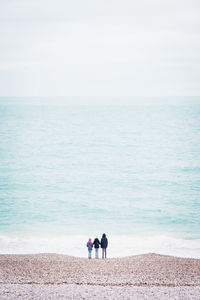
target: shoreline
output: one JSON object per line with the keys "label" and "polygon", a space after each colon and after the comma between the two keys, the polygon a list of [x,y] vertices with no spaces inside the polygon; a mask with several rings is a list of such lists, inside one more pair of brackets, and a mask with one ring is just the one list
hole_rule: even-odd
{"label": "shoreline", "polygon": [[[195,258],[200,259],[200,239],[189,239],[167,235],[163,233],[164,234],[148,235],[150,234],[142,235],[109,235],[109,242],[108,257],[116,258],[120,258],[144,254],[147,253],[156,253],[162,255],[176,256],[186,258]],[[88,241],[88,237],[84,235],[68,235],[62,236],[34,235],[21,235],[13,236],[0,234],[0,254],[6,255],[7,254],[29,254],[50,253],[54,253],[85,258],[87,254],[86,242]],[[123,246],[128,244],[128,247]],[[94,257],[94,250],[93,255]]]}
{"label": "shoreline", "polygon": [[[126,299],[130,297],[133,299],[142,299],[148,295],[148,299],[186,299],[200,299],[200,259],[186,258],[155,254],[152,253],[121,258],[93,259],[75,257],[59,254],[38,254],[16,255],[10,254],[6,255],[0,254],[0,295],[1,299],[54,299],[58,298],[67,299],[83,299],[88,297],[88,293],[93,297],[97,299]],[[100,295],[103,297],[96,297]]]}

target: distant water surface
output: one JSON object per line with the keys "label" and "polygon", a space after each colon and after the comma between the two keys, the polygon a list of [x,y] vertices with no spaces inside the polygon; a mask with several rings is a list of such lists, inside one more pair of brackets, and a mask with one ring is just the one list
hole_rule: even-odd
{"label": "distant water surface", "polygon": [[[77,246],[82,237],[101,235],[104,231],[112,238],[116,249],[121,235],[128,247],[142,250],[147,237],[153,240],[145,245],[145,251],[156,249],[157,241],[164,247],[176,254],[176,246],[186,255],[192,249],[194,257],[200,249],[200,104],[188,103],[181,104],[169,103],[151,105],[147,103],[128,105],[84,105],[42,104],[42,100],[35,105],[34,100],[27,99],[30,104],[6,104],[6,99],[1,99],[0,105],[0,238],[1,252],[16,252],[24,251],[24,244],[28,245],[27,252],[49,251],[59,244],[63,252],[77,252],[72,246],[76,239]],[[44,242],[44,236],[48,241],[39,248],[35,247]],[[27,243],[31,240],[33,247]],[[134,242],[131,247],[131,236]],[[55,241],[60,238],[60,243]]]}

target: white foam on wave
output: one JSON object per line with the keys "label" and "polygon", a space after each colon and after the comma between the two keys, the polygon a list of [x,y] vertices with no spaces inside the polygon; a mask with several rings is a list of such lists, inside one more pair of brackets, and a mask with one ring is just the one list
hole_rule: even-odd
{"label": "white foam on wave", "polygon": [[[123,235],[113,236],[108,236],[109,243],[108,252],[108,257],[122,257],[135,255],[149,253],[154,253],[177,256],[184,257],[200,258],[200,239],[180,239],[165,235],[143,236],[129,235],[131,236]],[[44,236],[29,236],[23,237],[19,236],[17,237],[2,235],[0,235],[0,254],[24,254],[47,253],[52,253],[65,254],[80,257],[87,257],[87,251],[86,244],[89,237],[82,235],[80,236],[76,235],[72,236],[72,235],[56,237]]]}

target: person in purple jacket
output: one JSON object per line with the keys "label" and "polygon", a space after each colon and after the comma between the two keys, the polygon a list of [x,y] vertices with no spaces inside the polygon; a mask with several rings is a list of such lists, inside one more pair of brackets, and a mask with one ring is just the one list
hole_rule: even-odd
{"label": "person in purple jacket", "polygon": [[92,253],[93,243],[91,242],[91,238],[89,238],[89,240],[86,245],[88,249],[88,258],[91,259],[92,257]]}

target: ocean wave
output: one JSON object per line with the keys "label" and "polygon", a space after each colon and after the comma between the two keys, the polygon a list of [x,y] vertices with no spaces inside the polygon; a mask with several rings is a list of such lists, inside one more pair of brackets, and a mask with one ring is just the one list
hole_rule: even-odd
{"label": "ocean wave", "polygon": [[[167,235],[162,234],[158,235],[114,235],[108,236],[109,241],[108,254],[109,257],[122,257],[135,255],[149,253],[154,253],[184,257],[200,258],[200,239],[189,239],[177,238]],[[16,236],[0,235],[0,254],[24,254],[47,253],[52,253],[65,254],[80,257],[87,257],[87,252],[86,244],[88,237],[84,235],[71,235],[55,237],[45,236]]]}

